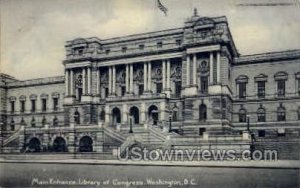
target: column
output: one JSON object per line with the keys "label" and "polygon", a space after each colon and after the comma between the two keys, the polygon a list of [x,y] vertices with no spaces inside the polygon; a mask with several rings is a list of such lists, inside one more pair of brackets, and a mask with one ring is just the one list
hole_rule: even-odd
{"label": "column", "polygon": [[210,52],[210,77],[209,75],[210,81],[210,85],[213,85],[213,67],[214,69],[213,64],[213,52]]}
{"label": "column", "polygon": [[151,68],[152,70],[151,66],[151,62],[152,61],[148,62],[148,91],[153,91],[151,89],[152,75],[151,76],[152,72]]}
{"label": "column", "polygon": [[112,93],[115,94],[116,94],[116,68],[114,65],[112,68]]}
{"label": "column", "polygon": [[87,74],[88,84],[87,86],[88,92],[86,93],[91,94],[91,67],[88,67],[87,70]]}
{"label": "column", "polygon": [[144,62],[144,92],[147,91],[147,64],[148,63]]}
{"label": "column", "polygon": [[111,95],[112,91],[112,68],[110,65],[109,70],[109,88],[108,86],[109,91],[109,95]]}
{"label": "column", "polygon": [[220,73],[220,68],[221,70],[220,61],[220,52],[217,52],[217,82],[219,85],[221,76]]}
{"label": "column", "polygon": [[186,85],[189,86],[190,84],[190,56],[188,53],[187,57],[187,61],[186,72]]}
{"label": "column", "polygon": [[162,60],[162,85],[164,91],[166,88],[166,61],[164,60]]}
{"label": "column", "polygon": [[99,95],[100,95],[100,69],[97,69],[97,70],[96,74],[97,72],[96,77],[97,75],[96,84],[97,84],[96,87],[96,94]]}
{"label": "column", "polygon": [[66,86],[65,90],[66,96],[69,96],[69,70],[66,69],[65,74],[65,88]]}
{"label": "column", "polygon": [[86,93],[86,71],[85,66],[82,70],[82,81],[83,91],[83,95],[87,94]]}
{"label": "column", "polygon": [[72,96],[74,95],[73,91],[74,93],[74,86],[73,75],[73,71],[71,68],[70,73],[70,95]]}
{"label": "column", "polygon": [[126,64],[126,81],[125,79],[126,87],[126,93],[130,92],[129,91],[129,64]]}
{"label": "column", "polygon": [[197,59],[197,55],[195,54],[193,54],[193,85],[196,85],[196,75],[197,69],[196,65]]}
{"label": "column", "polygon": [[133,64],[130,64],[130,83],[129,81],[130,87],[129,86],[130,89],[130,93],[133,93]]}
{"label": "column", "polygon": [[166,87],[169,91],[170,89],[170,75],[171,77],[170,72],[170,59],[168,59],[167,62],[167,77],[166,81],[167,81]]}

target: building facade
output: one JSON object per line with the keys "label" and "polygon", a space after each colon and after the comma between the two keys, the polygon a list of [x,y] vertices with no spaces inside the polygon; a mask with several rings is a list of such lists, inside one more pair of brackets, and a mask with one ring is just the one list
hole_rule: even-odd
{"label": "building facade", "polygon": [[[282,136],[299,137],[300,119],[300,50],[293,50],[243,56],[238,53],[231,35],[226,17],[199,17],[196,12],[192,17],[186,20],[182,28],[173,29],[102,40],[98,38],[79,38],[66,42],[66,58],[63,62],[65,69],[65,76],[20,81],[8,75],[1,74],[1,112],[3,149],[8,147],[7,151],[20,151],[28,146],[33,150],[76,151],[103,151],[114,146],[114,142],[120,145],[125,142],[131,124],[134,130],[148,130],[158,126],[153,131],[161,136],[161,142],[168,138],[188,143],[190,138],[196,139],[199,144],[202,140],[217,136],[232,135],[238,136],[250,125],[250,130],[258,137],[278,137]],[[171,137],[163,136],[171,133]]]}

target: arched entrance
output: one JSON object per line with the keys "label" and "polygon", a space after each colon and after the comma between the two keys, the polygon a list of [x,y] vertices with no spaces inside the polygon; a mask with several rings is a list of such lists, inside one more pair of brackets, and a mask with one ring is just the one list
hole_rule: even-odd
{"label": "arched entrance", "polygon": [[53,151],[56,152],[67,152],[67,147],[65,139],[61,137],[56,137],[53,143]]}
{"label": "arched entrance", "polygon": [[119,109],[120,108],[115,107],[112,111],[112,125],[115,126],[116,126],[117,123],[121,123],[121,113]]}
{"label": "arched entrance", "polygon": [[93,150],[93,140],[88,136],[84,136],[80,139],[79,146],[79,151],[82,152],[92,152]]}
{"label": "arched entrance", "polygon": [[39,139],[35,137],[33,138],[31,138],[28,144],[28,150],[31,152],[40,152],[41,150],[41,144]]}
{"label": "arched entrance", "polygon": [[134,117],[133,118],[133,124],[139,124],[139,109],[136,107],[134,106],[130,108],[130,114],[129,112],[130,116]]}
{"label": "arched entrance", "polygon": [[151,105],[148,109],[148,114],[149,120],[153,122],[153,125],[157,125],[158,121],[158,110],[157,106],[153,105]]}

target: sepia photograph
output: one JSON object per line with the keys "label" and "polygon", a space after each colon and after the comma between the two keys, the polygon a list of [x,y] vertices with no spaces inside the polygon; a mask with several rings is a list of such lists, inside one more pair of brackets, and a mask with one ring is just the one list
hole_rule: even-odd
{"label": "sepia photograph", "polygon": [[0,0],[0,187],[38,187],[161,188],[286,188],[300,188],[300,0]]}

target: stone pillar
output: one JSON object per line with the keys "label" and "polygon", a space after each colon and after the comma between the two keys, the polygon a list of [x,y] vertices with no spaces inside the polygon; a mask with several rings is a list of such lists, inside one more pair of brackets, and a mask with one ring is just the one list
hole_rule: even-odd
{"label": "stone pillar", "polygon": [[105,124],[109,124],[110,120],[110,114],[109,107],[107,104],[105,107]]}
{"label": "stone pillar", "polygon": [[109,88],[108,86],[109,91],[109,95],[111,95],[112,91],[112,68],[110,65],[109,70]]}
{"label": "stone pillar", "polygon": [[125,123],[127,124],[128,122],[128,118],[127,120],[128,114],[128,107],[126,103],[124,103],[122,107],[122,123],[126,124]]}
{"label": "stone pillar", "polygon": [[126,64],[126,81],[125,79],[126,87],[126,93],[129,93],[129,65],[131,64]]}
{"label": "stone pillar", "polygon": [[151,92],[152,91],[151,86],[152,88],[151,84],[152,86],[151,82],[152,84],[152,71],[151,62],[152,61],[148,62],[148,91]]}
{"label": "stone pillar", "polygon": [[196,76],[197,78],[196,74],[197,70],[196,64],[197,60],[197,55],[195,54],[193,54],[193,85],[194,85],[198,84],[196,82]]}
{"label": "stone pillar", "polygon": [[129,81],[130,87],[129,86],[130,89],[130,93],[133,93],[133,64],[130,64],[130,83]]}
{"label": "stone pillar", "polygon": [[74,123],[70,123],[70,128],[71,126],[72,130],[70,133],[69,131],[68,138],[69,136],[68,141],[68,151],[71,152],[76,152],[78,151],[78,147],[80,147],[76,144],[75,133],[75,127]]}
{"label": "stone pillar", "polygon": [[166,61],[164,60],[162,60],[162,84],[163,90],[166,90]]}
{"label": "stone pillar", "polygon": [[82,81],[83,91],[83,95],[87,94],[86,93],[86,70],[85,66],[82,70]]}
{"label": "stone pillar", "polygon": [[190,56],[188,53],[187,57],[187,61],[186,74],[186,86],[190,86]]}
{"label": "stone pillar", "polygon": [[87,93],[90,94],[91,94],[91,67],[88,67],[87,70],[87,80],[88,78],[87,85],[88,83],[87,87],[87,91],[88,89]]}
{"label": "stone pillar", "polygon": [[69,70],[66,70],[65,73],[65,90],[66,96],[69,96]]}
{"label": "stone pillar", "polygon": [[70,95],[73,96],[74,94],[74,78],[73,80],[74,76],[74,73],[72,69],[70,71]]}
{"label": "stone pillar", "polygon": [[148,91],[147,90],[147,64],[148,63],[144,62],[144,92]]}
{"label": "stone pillar", "polygon": [[112,68],[112,93],[115,94],[116,94],[116,68],[114,65]]}
{"label": "stone pillar", "polygon": [[170,71],[170,59],[168,59],[167,62],[167,71],[166,86],[167,90],[170,90],[170,76],[171,78]]}
{"label": "stone pillar", "polygon": [[146,116],[147,110],[146,109],[145,102],[142,102],[141,105],[141,123],[146,123]]}
{"label": "stone pillar", "polygon": [[220,52],[217,52],[217,83],[220,84],[220,80],[221,76],[220,74],[221,70],[219,69],[221,69],[220,60]]}
{"label": "stone pillar", "polygon": [[209,77],[210,81],[209,79],[210,85],[213,85],[213,68],[214,70],[213,63],[213,52],[210,52],[210,67],[209,71],[210,69],[209,73],[210,71],[209,75],[210,73]]}
{"label": "stone pillar", "polygon": [[96,77],[97,75],[96,84],[97,84],[96,87],[96,95],[98,95],[99,97],[100,93],[100,75],[101,77],[100,69],[97,69],[97,72]]}

